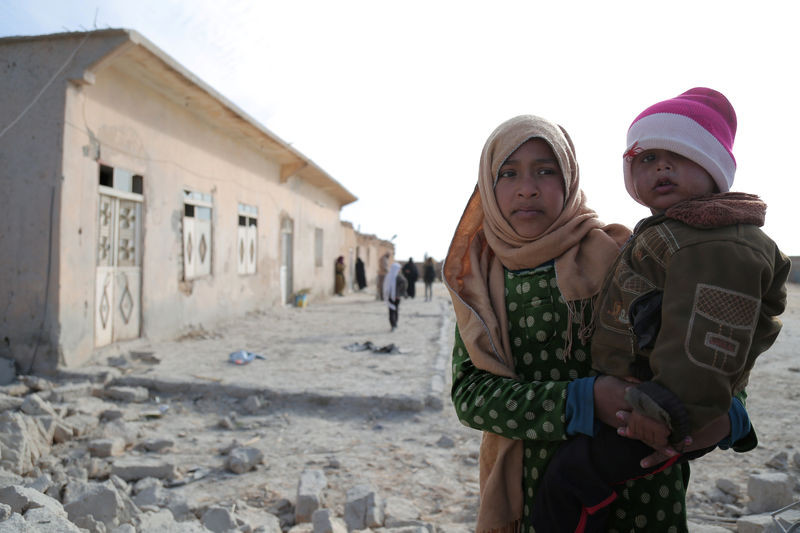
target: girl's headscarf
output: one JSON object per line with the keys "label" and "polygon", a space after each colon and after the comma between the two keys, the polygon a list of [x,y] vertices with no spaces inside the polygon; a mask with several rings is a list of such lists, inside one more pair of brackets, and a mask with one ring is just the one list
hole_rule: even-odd
{"label": "girl's headscarf", "polygon": [[[511,270],[535,267],[554,259],[558,286],[569,308],[568,327],[572,325],[573,316],[584,317],[580,305],[598,293],[607,270],[631,232],[619,224],[605,225],[585,203],[585,197],[579,186],[579,171],[571,139],[563,128],[543,118],[525,115],[513,118],[500,125],[487,140],[481,155],[477,185],[458,224],[443,266],[443,278],[452,298],[459,331],[474,366],[500,376],[516,378],[510,345],[505,304],[504,267]],[[508,157],[525,142],[533,138],[542,138],[552,147],[564,178],[565,201],[563,210],[550,227],[537,237],[526,238],[519,235],[501,213],[494,190],[499,169]],[[486,432],[481,446],[480,463],[481,500],[477,531],[516,529],[522,516],[522,442]],[[568,330],[565,354],[569,353],[572,334]],[[587,324],[580,323],[581,328],[588,331]]]}

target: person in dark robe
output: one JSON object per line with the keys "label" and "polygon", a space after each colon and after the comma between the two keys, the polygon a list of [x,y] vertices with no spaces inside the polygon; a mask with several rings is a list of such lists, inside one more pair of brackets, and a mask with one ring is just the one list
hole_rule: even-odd
{"label": "person in dark robe", "polygon": [[345,269],[344,258],[343,256],[339,256],[336,261],[335,266],[335,288],[334,288],[336,296],[344,296],[343,292],[345,288],[346,283],[345,276]]}
{"label": "person in dark robe", "polygon": [[435,268],[434,263],[432,257],[427,257],[424,263],[423,268],[423,279],[425,286],[425,301],[432,301],[433,291],[432,285],[436,278]]}
{"label": "person in dark robe", "polygon": [[355,271],[357,286],[358,284],[358,290],[363,290],[367,285],[366,277],[365,272],[365,265],[361,258],[357,256],[356,261]]}
{"label": "person in dark robe", "polygon": [[418,269],[412,258],[410,257],[408,262],[403,266],[402,270],[403,274],[406,279],[408,283],[407,294],[409,298],[415,298],[415,283],[419,276]]}

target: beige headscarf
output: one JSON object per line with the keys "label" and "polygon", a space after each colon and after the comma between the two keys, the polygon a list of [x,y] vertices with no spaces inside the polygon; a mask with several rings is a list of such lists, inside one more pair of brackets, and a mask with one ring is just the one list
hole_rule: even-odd
{"label": "beige headscarf", "polygon": [[[572,142],[565,130],[556,124],[541,118],[527,115],[513,118],[500,125],[487,140],[481,155],[478,182],[457,227],[443,266],[444,281],[451,294],[460,334],[476,367],[496,375],[515,378],[507,324],[503,267],[513,270],[532,268],[554,259],[558,287],[574,314],[576,301],[590,298],[598,293],[607,270],[631,232],[619,224],[605,225],[585,203],[585,197],[579,186],[579,172]],[[502,216],[494,192],[494,186],[500,166],[518,147],[531,138],[542,138],[551,146],[564,176],[565,202],[563,210],[550,227],[534,239],[522,238]],[[519,528],[523,506],[522,481],[522,442],[485,431],[480,449],[480,503],[477,531],[511,531]]]}

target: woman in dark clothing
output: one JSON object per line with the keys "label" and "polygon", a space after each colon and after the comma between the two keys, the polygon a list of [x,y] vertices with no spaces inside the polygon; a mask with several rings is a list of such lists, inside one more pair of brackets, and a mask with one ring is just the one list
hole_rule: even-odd
{"label": "woman in dark clothing", "polygon": [[365,271],[365,266],[363,261],[357,256],[355,269],[356,281],[358,285],[358,289],[361,290],[367,286]]}
{"label": "woman in dark clothing", "polygon": [[425,301],[432,301],[432,285],[436,278],[434,263],[432,257],[427,257],[424,263],[423,270],[423,279],[425,286]]}
{"label": "woman in dark clothing", "polygon": [[402,270],[403,274],[406,279],[408,283],[407,292],[408,297],[413,298],[415,297],[415,283],[419,276],[417,267],[413,260],[413,258],[409,258],[409,261],[403,266]]}
{"label": "woman in dark clothing", "polygon": [[344,296],[343,292],[345,288],[346,283],[345,278],[345,269],[344,258],[343,256],[339,256],[336,261],[335,266],[335,294],[338,296]]}

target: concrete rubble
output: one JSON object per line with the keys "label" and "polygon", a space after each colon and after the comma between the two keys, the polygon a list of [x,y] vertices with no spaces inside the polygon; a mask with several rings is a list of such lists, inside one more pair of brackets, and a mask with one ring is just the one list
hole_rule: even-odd
{"label": "concrete rubble", "polygon": [[[462,525],[439,524],[423,517],[417,502],[396,495],[355,476],[338,477],[341,486],[332,487],[328,474],[342,468],[335,451],[316,445],[313,431],[308,432],[308,466],[294,482],[295,492],[264,489],[272,466],[257,445],[269,446],[265,427],[277,439],[282,428],[292,424],[288,414],[276,413],[263,417],[279,403],[299,402],[321,412],[330,405],[359,409],[371,431],[381,432],[381,416],[395,409],[412,413],[427,409],[441,409],[448,365],[441,363],[449,358],[447,343],[452,334],[452,322],[445,322],[437,332],[427,332],[428,338],[439,336],[441,346],[429,364],[438,379],[425,378],[425,387],[416,393],[366,390],[334,395],[334,401],[308,389],[295,393],[214,381],[209,379],[182,383],[170,376],[157,380],[151,372],[130,373],[127,369],[158,364],[159,358],[117,357],[117,366],[89,366],[50,377],[20,376],[0,387],[0,532],[47,532],[134,533],[142,532],[343,533],[368,530],[374,533],[464,533],[472,528],[467,517]],[[704,532],[768,533],[775,530],[769,513],[798,500],[800,485],[800,455],[793,449],[780,450],[760,470],[751,473],[746,485],[721,477],[707,495],[721,516],[734,517],[723,527],[696,523],[689,530]],[[191,449],[197,437],[186,431],[177,437],[158,434],[158,425],[168,416],[182,417],[192,409],[208,411],[210,419],[227,422],[208,426],[222,435],[241,432],[257,435],[241,443],[233,438],[221,449]],[[244,484],[239,498],[216,501],[182,490],[204,480],[230,484],[255,474],[261,479],[261,492],[249,495]],[[430,449],[445,454],[457,446],[453,435],[433,434]],[[175,461],[173,453],[181,446],[185,457],[215,456],[216,466]],[[476,454],[461,457],[461,468],[477,471]],[[328,498],[333,489],[346,495],[344,501]],[[373,386],[358,376],[359,387]],[[380,357],[412,357],[392,354]],[[349,446],[343,436],[341,448]]]}
{"label": "concrete rubble", "polygon": [[[435,530],[434,525],[420,522],[418,512],[410,502],[398,498],[385,500],[371,487],[359,483],[349,490],[345,507],[338,512],[324,507],[327,479],[323,470],[305,470],[298,481],[295,503],[285,500],[282,516],[244,506],[192,508],[188,502],[171,493],[170,485],[178,486],[190,472],[180,472],[165,454],[175,445],[171,439],[139,438],[135,423],[123,420],[126,414],[118,412],[118,403],[141,403],[142,393],[121,394],[118,386],[113,394],[107,394],[97,386],[57,384],[48,397],[58,401],[44,400],[41,393],[42,381],[30,379],[38,388],[13,389],[14,395],[0,393],[3,409],[0,420],[0,531],[67,531],[101,533],[107,532],[170,531],[211,531],[216,532],[243,531],[278,533],[311,524],[313,533],[341,533],[369,528],[378,531]],[[263,455],[259,449],[233,443],[227,454],[227,471],[238,474],[263,467]],[[243,409],[253,409],[253,400],[249,398]],[[287,509],[293,519],[287,525]],[[56,446],[58,456],[50,454]]]}

